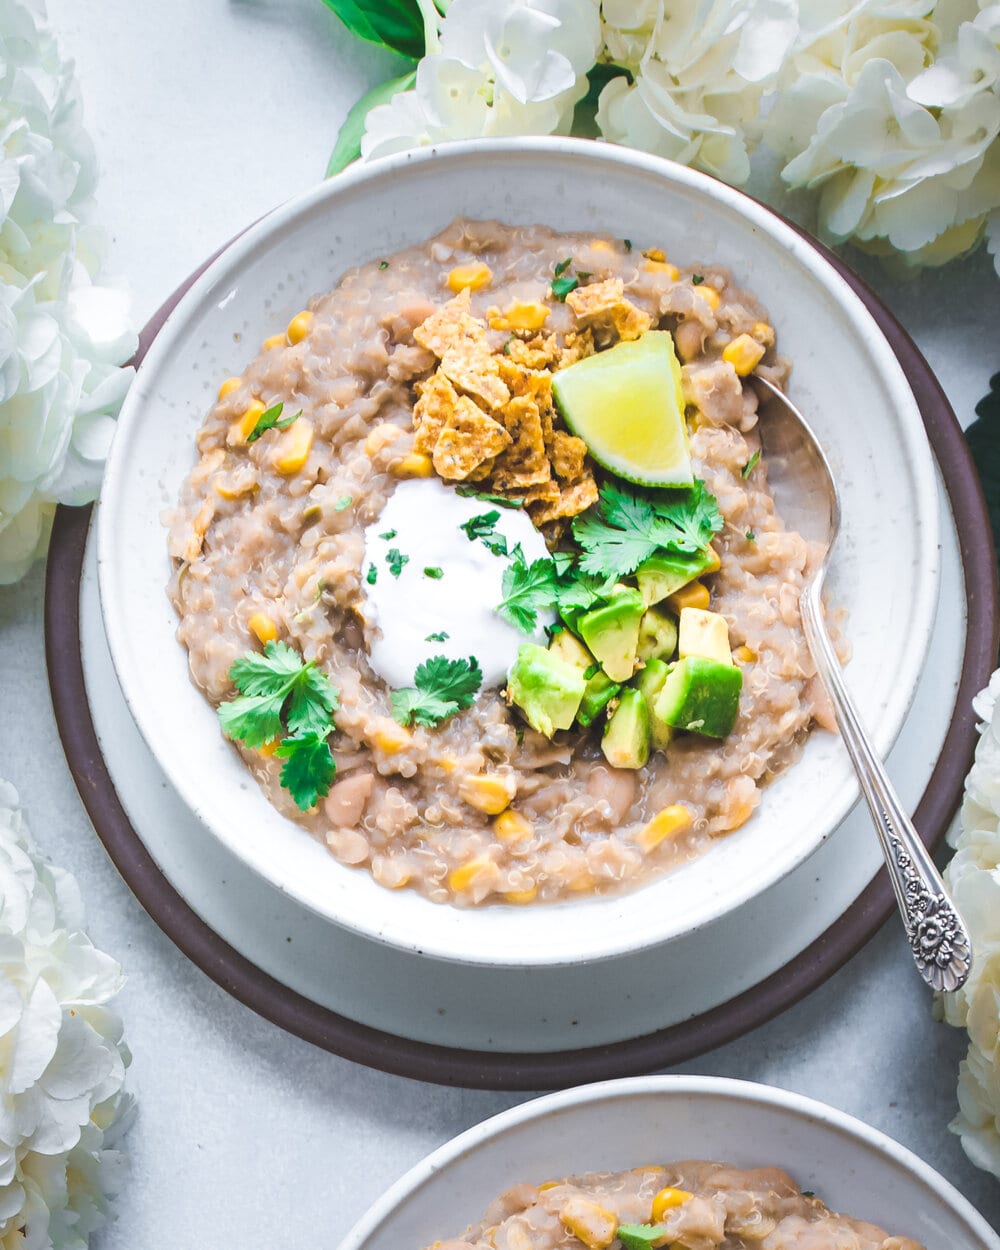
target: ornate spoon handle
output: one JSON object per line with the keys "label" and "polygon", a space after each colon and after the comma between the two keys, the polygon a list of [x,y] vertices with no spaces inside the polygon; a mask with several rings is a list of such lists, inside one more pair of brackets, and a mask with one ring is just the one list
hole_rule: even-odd
{"label": "ornate spoon handle", "polygon": [[821,603],[822,576],[817,578],[802,595],[801,606],[804,632],[819,673],[831,697],[842,738],[853,763],[879,837],[897,901],[917,968],[927,984],[937,991],[958,989],[968,978],[971,962],[970,940],[965,925],[946,894],[943,881],[903,807],[879,757],[874,752],[844,682],[839,663],[824,624]]}

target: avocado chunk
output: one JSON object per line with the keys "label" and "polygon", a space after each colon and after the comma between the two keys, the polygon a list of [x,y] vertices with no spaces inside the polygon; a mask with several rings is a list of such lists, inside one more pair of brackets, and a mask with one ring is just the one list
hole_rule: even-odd
{"label": "avocado chunk", "polygon": [[716,660],[723,664],[733,664],[728,623],[721,614],[703,609],[685,607],[681,609],[679,631],[678,656],[682,660],[690,656],[699,656]]}
{"label": "avocado chunk", "polygon": [[532,728],[551,738],[557,729],[568,729],[572,724],[579,708],[586,686],[582,670],[542,647],[535,644],[522,644],[519,649],[517,657],[509,672],[507,690],[510,701],[519,708]]}
{"label": "avocado chunk", "polygon": [[738,711],[742,680],[742,671],[733,665],[698,656],[689,656],[674,665],[666,679],[654,705],[654,715],[672,727],[722,739],[732,731]]}
{"label": "avocado chunk", "polygon": [[640,623],[637,651],[637,657],[645,661],[653,657],[667,661],[672,658],[678,642],[678,627],[675,618],[656,608],[649,608],[644,614]]}
{"label": "avocado chunk", "polygon": [[594,658],[574,634],[567,629],[563,629],[556,633],[549,645],[549,652],[567,663],[584,670],[591,668],[594,664]]}
{"label": "avocado chunk", "polygon": [[614,682],[599,668],[588,681],[577,716],[578,723],[583,727],[589,727],[611,700],[617,695],[621,688],[620,684]]}
{"label": "avocado chunk", "polygon": [[[633,680],[633,684],[643,695],[649,709],[652,709],[672,667],[663,660],[655,657],[647,660],[644,667],[639,670]],[[674,729],[655,715],[650,716],[650,728],[652,745],[655,750],[665,751],[673,737]]]}
{"label": "avocado chunk", "polygon": [[638,689],[630,687],[622,691],[621,698],[617,708],[608,721],[602,740],[602,750],[609,764],[616,768],[639,769],[647,762],[650,748],[650,721],[649,712],[645,699]]}
{"label": "avocado chunk", "polygon": [[647,607],[658,603],[704,574],[716,571],[719,566],[718,556],[710,546],[701,552],[690,554],[679,554],[659,553],[650,557],[638,567],[635,574],[640,592]]}
{"label": "avocado chunk", "polygon": [[636,659],[640,624],[644,611],[642,596],[636,589],[619,584],[615,586],[605,604],[582,615],[578,621],[579,633],[609,678],[615,681],[626,681],[632,676]]}

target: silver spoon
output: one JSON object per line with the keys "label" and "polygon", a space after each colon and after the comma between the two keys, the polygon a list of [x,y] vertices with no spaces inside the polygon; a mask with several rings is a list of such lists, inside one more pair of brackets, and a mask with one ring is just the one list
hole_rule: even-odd
{"label": "silver spoon", "polygon": [[963,985],[970,971],[970,938],[963,922],[947,896],[941,877],[899,799],[883,765],[874,750],[849,693],[825,625],[821,597],[831,553],[839,531],[841,512],[839,493],[823,449],[804,417],[778,388],[756,374],[752,380],[766,393],[758,429],[767,466],[768,482],[785,523],[808,540],[822,543],[827,550],[822,562],[802,590],[800,608],[805,638],[820,676],[830,696],[840,731],[873,819],[916,966],[926,983],[936,990],[952,991]]}

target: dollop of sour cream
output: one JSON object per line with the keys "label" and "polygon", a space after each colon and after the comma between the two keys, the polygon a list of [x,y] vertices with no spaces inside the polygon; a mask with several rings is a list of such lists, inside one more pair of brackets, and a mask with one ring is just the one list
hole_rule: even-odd
{"label": "dollop of sour cream", "polygon": [[[536,633],[523,634],[496,612],[503,599],[502,579],[518,543],[528,563],[549,555],[543,538],[523,511],[460,495],[434,478],[401,481],[377,520],[365,530],[366,553],[362,570],[362,586],[367,594],[363,612],[373,630],[370,659],[375,671],[393,688],[412,687],[416,667],[434,655],[454,659],[476,657],[483,673],[483,689],[503,684],[520,645],[526,642],[545,643],[544,626],[554,619],[552,612],[539,612]],[[505,538],[509,555],[496,555],[480,538],[470,539],[462,526],[473,519],[497,512],[492,534]]]}

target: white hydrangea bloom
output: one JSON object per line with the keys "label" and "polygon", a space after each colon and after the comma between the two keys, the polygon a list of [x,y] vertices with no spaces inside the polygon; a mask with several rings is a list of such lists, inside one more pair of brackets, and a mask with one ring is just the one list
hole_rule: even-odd
{"label": "white hydrangea bloom", "polygon": [[961,1138],[964,1149],[975,1164],[1000,1176],[1000,702],[1000,669],[992,677],[988,688],[974,699],[976,713],[988,718],[983,725],[974,763],[966,781],[966,795],[957,832],[949,838],[957,851],[943,874],[948,888],[971,933],[974,958],[970,978],[960,990],[940,996],[939,1005],[946,1022],[969,1031],[970,1046],[967,1058],[961,1065],[958,1088],[959,1113],[950,1126]]}
{"label": "white hydrangea bloom", "polygon": [[0,584],[18,579],[44,547],[56,502],[83,503],[96,496],[116,414],[132,374],[118,367],[136,348],[122,293],[94,285],[102,240],[84,221],[96,173],[93,151],[81,124],[81,110],[71,63],[62,61],[40,0],[9,0],[0,7]]}
{"label": "white hydrangea bloom", "polygon": [[595,61],[601,41],[597,0],[500,0],[486,5],[479,0],[453,0],[442,20],[436,48],[419,63],[415,87],[369,112],[361,147],[364,160],[404,150],[457,139],[568,132],[575,106],[587,90],[586,74]]}
{"label": "white hydrangea bloom", "polygon": [[118,1015],[106,1005],[123,983],[118,963],[95,948],[83,932],[84,914],[75,878],[47,864],[38,854],[18,809],[18,796],[11,785],[0,781],[0,1245],[33,1250],[85,1250],[89,1234],[107,1221],[108,1199],[120,1188],[126,1161],[115,1146],[131,1115],[131,1101],[123,1086],[129,1057]]}

